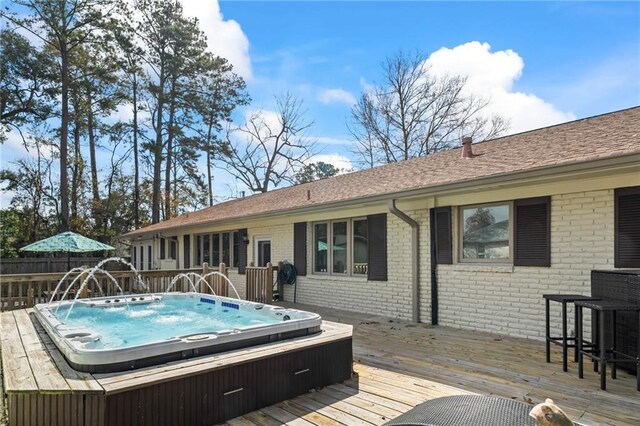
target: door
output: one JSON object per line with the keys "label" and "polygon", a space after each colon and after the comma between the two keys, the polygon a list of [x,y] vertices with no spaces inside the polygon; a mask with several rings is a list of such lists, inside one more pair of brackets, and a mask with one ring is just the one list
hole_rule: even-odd
{"label": "door", "polygon": [[256,266],[263,267],[267,265],[267,263],[271,262],[271,238],[257,238],[256,241]]}

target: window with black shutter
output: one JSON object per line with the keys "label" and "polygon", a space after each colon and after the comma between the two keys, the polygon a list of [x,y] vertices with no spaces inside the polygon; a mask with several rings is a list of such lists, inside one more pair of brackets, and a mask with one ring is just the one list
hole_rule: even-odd
{"label": "window with black shutter", "polygon": [[615,221],[614,242],[614,266],[620,268],[635,268],[640,267],[640,186],[621,188],[615,190],[614,221]]}
{"label": "window with black shutter", "polygon": [[435,248],[436,262],[439,264],[452,264],[452,220],[451,207],[439,207],[434,209],[434,216],[435,222],[433,225],[435,232]]}
{"label": "window with black shutter", "polygon": [[516,200],[514,203],[514,220],[515,224],[514,235],[514,265],[519,266],[543,266],[547,267],[551,265],[550,252],[550,197],[535,198]]}
{"label": "window with black shutter", "polygon": [[302,276],[306,276],[307,270],[307,222],[294,223],[294,258],[293,260],[297,275]]}
{"label": "window with black shutter", "polygon": [[387,281],[387,232],[386,230],[387,214],[367,215],[368,237],[368,279],[378,281]]}

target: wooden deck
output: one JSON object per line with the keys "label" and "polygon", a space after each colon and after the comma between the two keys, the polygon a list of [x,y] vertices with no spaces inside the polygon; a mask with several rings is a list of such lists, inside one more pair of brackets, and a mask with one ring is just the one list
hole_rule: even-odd
{"label": "wooden deck", "polygon": [[297,304],[283,303],[288,306],[320,313],[325,319],[354,325],[354,377],[343,384],[329,386],[319,390],[228,421],[227,425],[333,425],[382,424],[426,400],[437,397],[455,394],[472,393],[503,396],[535,405],[549,397],[561,406],[575,421],[585,425],[640,425],[640,392],[635,391],[635,377],[619,371],[618,379],[607,381],[608,391],[600,391],[598,374],[587,368],[584,380],[577,379],[577,363],[569,362],[569,372],[563,372],[558,347],[552,347],[553,354],[552,363],[545,363],[544,342],[513,338],[484,333],[431,326]]}
{"label": "wooden deck", "polygon": [[[227,425],[359,425],[382,424],[428,399],[455,394],[473,393],[497,395],[535,404],[550,396],[576,421],[586,425],[640,425],[640,392],[635,391],[635,377],[619,371],[618,380],[608,380],[608,391],[600,391],[597,374],[588,369],[583,380],[577,379],[577,364],[570,362],[568,373],[562,372],[560,353],[555,347],[552,364],[545,363],[543,342],[406,322],[309,306],[286,304],[297,308],[319,312],[325,320],[353,325],[353,340],[354,376],[345,382],[324,387],[318,390],[226,421]],[[105,395],[109,393],[119,394],[152,383],[174,380],[176,374],[187,376],[202,370],[218,368],[226,362],[241,360],[251,356],[247,350],[178,362],[171,366],[160,366],[128,372],[93,376],[70,369],[47,336],[39,332],[35,339],[29,324],[37,331],[39,326],[26,309],[0,314],[0,336],[3,346],[2,359],[5,382],[21,383],[21,389],[12,389],[13,403],[22,407],[15,415],[24,421],[39,407],[19,400],[35,390],[42,391],[42,397],[36,404],[46,404],[48,398],[59,398],[64,395],[63,407],[73,409],[79,405],[82,398],[93,402],[91,409],[82,413],[85,420],[106,407]],[[57,421],[57,412],[53,409],[43,424],[81,424]],[[341,329],[333,332],[350,334],[351,330]],[[278,348],[262,348],[266,351],[278,351]],[[9,327],[9,315],[13,320],[13,327]]]}

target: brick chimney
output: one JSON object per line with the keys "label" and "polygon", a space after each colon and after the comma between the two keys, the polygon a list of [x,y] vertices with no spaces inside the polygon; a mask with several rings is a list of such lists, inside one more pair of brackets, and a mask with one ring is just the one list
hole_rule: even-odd
{"label": "brick chimney", "polygon": [[472,138],[470,137],[463,137],[462,140],[462,148],[461,157],[464,158],[473,158],[474,156],[472,150]]}

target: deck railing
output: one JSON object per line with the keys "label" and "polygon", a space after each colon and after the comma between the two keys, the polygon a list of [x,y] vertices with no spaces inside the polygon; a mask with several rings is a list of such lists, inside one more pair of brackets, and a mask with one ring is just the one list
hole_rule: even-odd
{"label": "deck railing", "polygon": [[274,281],[273,277],[274,271],[277,271],[277,266],[273,267],[271,263],[267,263],[267,267],[260,267],[248,266],[245,271],[246,277],[246,300],[262,303],[271,303],[273,300],[273,287]]}
{"label": "deck railing", "polygon": [[[0,274],[0,311],[6,311],[31,307],[38,303],[44,303],[50,300],[60,300],[71,283],[75,280],[65,299],[75,298],[87,276],[88,272],[83,271],[76,273],[70,274],[56,290],[58,284],[65,274],[61,273],[27,274]],[[220,270],[227,277],[228,269],[224,264],[220,264],[218,268],[211,268],[206,265],[202,268],[185,270],[163,270],[141,271],[137,272],[141,279],[148,288],[148,291],[138,282],[133,271],[108,271],[125,293],[142,293],[147,291],[151,293],[160,293],[168,290],[173,279],[181,273],[194,272],[202,274]],[[102,295],[109,296],[119,294],[120,290],[113,281],[105,274],[97,272],[94,280],[90,278],[82,292],[78,297],[96,297]],[[206,279],[217,294],[227,296],[226,279],[215,275]],[[190,285],[187,279],[182,278],[173,286],[172,291],[190,291]],[[208,294],[208,286],[202,285],[199,290]]]}

